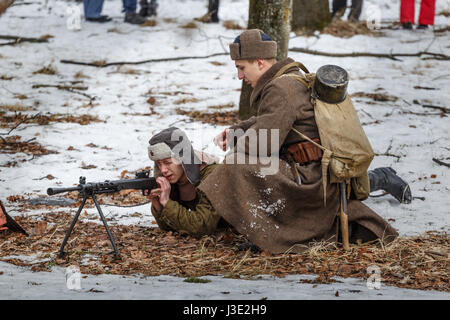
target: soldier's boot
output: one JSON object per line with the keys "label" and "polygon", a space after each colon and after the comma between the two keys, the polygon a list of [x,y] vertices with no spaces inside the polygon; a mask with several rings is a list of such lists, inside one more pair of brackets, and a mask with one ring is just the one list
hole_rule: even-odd
{"label": "soldier's boot", "polygon": [[408,183],[407,183],[396,174],[396,171],[389,167],[381,167],[373,170],[369,170],[368,173],[370,184],[370,192],[379,190],[383,190],[391,195],[397,199],[401,203],[407,204],[412,202],[412,197],[411,190]]}
{"label": "soldier's boot", "polygon": [[141,17],[145,17],[148,16],[148,1],[146,0],[141,0],[139,1],[140,9],[139,14]]}

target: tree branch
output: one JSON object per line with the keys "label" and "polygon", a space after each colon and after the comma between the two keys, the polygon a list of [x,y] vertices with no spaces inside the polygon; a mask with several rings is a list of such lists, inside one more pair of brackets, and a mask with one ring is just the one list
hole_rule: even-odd
{"label": "tree branch", "polygon": [[423,57],[424,60],[434,59],[439,60],[450,60],[450,56],[444,55],[445,54],[434,53],[423,51],[415,53],[377,53],[363,52],[341,53],[334,53],[312,50],[304,48],[292,48],[288,51],[298,52],[315,55],[319,55],[333,57],[367,57],[386,58],[397,61],[402,61],[396,57],[420,57],[423,55],[427,55],[432,57]]}
{"label": "tree branch", "polygon": [[432,160],[440,165],[441,165],[445,166],[450,167],[450,164],[444,162],[438,159],[434,158],[432,158]]}
{"label": "tree branch", "polygon": [[18,44],[22,42],[26,42],[45,43],[49,41],[47,39],[35,38],[30,38],[17,36],[1,35],[0,34],[0,39],[10,40],[14,40],[13,41],[5,43],[1,43],[0,46],[9,45],[13,45]]}
{"label": "tree branch", "polygon": [[70,64],[82,65],[87,66],[100,67],[100,68],[118,65],[123,65],[127,64],[134,65],[149,63],[160,62],[166,62],[183,60],[194,59],[204,59],[212,57],[224,55],[228,55],[230,53],[225,52],[223,53],[217,53],[205,56],[190,56],[182,57],[166,58],[152,59],[140,61],[130,62],[113,62],[109,63],[93,62],[83,62],[68,60],[60,60],[61,63]]}
{"label": "tree branch", "polygon": [[[34,119],[40,115],[40,113],[38,113],[36,114],[30,118],[26,115],[25,114],[25,118],[17,124],[6,133],[0,133],[0,138],[1,136],[2,135],[8,135],[14,130],[21,124],[27,122],[29,120],[30,120]],[[6,139],[5,141],[2,137],[3,142],[6,143]]]}
{"label": "tree branch", "polygon": [[82,95],[90,99],[91,100],[95,100],[95,97],[93,97],[85,93],[77,91],[78,90],[87,90],[88,88],[89,87],[75,86],[55,85],[41,84],[37,84],[32,86],[33,89],[45,87],[44,88],[52,87],[56,88],[60,90],[63,90]]}

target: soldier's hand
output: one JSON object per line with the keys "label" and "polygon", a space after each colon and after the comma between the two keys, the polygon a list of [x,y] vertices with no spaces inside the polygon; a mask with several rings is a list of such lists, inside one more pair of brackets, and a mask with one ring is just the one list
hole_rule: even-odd
{"label": "soldier's hand", "polygon": [[159,200],[160,204],[164,207],[167,203],[168,202],[171,190],[171,186],[168,180],[164,177],[158,177],[156,180],[160,187],[161,192],[160,192],[159,196]]}
{"label": "soldier's hand", "polygon": [[232,138],[230,133],[231,129],[225,129],[225,130],[215,137],[213,141],[214,141],[214,144],[221,148],[225,152],[228,148],[230,144],[230,142]]}
{"label": "soldier's hand", "polygon": [[149,194],[147,189],[145,192],[145,196],[146,195],[150,198],[152,202],[152,206],[154,207],[157,212],[161,211],[162,207],[162,206],[159,199],[162,191],[161,188],[155,188],[157,189],[152,189]]}

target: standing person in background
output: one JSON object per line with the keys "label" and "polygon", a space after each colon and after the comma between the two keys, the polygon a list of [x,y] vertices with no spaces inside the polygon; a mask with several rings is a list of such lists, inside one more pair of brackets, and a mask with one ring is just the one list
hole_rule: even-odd
{"label": "standing person in background", "polygon": [[107,22],[112,20],[111,18],[105,15],[101,15],[102,8],[103,6],[104,0],[83,0],[84,14],[86,21],[102,23]]}
{"label": "standing person in background", "polygon": [[[416,29],[427,29],[429,25],[434,25],[435,8],[435,4],[436,0],[421,0],[420,12],[419,19],[419,25]],[[401,0],[400,15],[400,22],[404,29],[412,29],[415,19],[415,0]]]}
{"label": "standing person in background", "polygon": [[[361,13],[363,2],[363,0],[352,0],[351,9],[347,19],[353,22],[358,21]],[[340,17],[344,14],[346,8],[347,2],[347,0],[333,0],[332,7],[332,19],[336,14],[339,18]]]}

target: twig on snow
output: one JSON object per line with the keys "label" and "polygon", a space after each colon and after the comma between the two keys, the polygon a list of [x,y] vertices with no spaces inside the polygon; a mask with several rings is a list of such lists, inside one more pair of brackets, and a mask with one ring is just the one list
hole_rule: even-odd
{"label": "twig on snow", "polygon": [[148,63],[161,62],[166,62],[183,60],[194,59],[206,59],[212,57],[224,55],[228,55],[230,53],[225,52],[223,53],[217,53],[205,56],[188,56],[182,57],[166,58],[150,59],[141,61],[129,62],[124,61],[122,62],[100,63],[91,62],[91,63],[87,62],[83,62],[68,60],[61,60],[60,62],[62,63],[97,67],[101,68],[106,67],[118,65],[123,65],[128,64],[135,65]]}
{"label": "twig on snow", "polygon": [[450,56],[442,54],[423,51],[415,53],[378,53],[362,52],[340,53],[333,53],[314,50],[303,48],[289,48],[289,51],[298,52],[315,55],[319,55],[333,57],[367,57],[386,58],[397,61],[402,61],[396,57],[420,57],[424,55],[430,56],[428,57],[424,57],[423,60],[428,60],[432,59],[441,60],[450,60]]}
{"label": "twig on snow", "polygon": [[444,162],[438,159],[434,158],[432,158],[432,160],[440,165],[441,165],[445,166],[450,167],[450,164]]}

